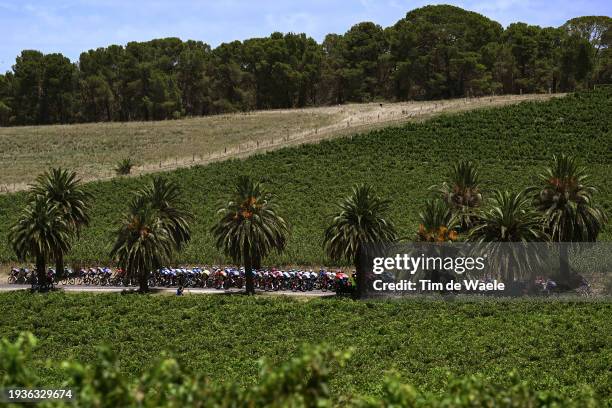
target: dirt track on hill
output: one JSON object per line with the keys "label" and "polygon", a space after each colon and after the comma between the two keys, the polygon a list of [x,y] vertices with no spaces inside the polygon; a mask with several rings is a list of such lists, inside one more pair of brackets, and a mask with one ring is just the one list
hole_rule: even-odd
{"label": "dirt track on hill", "polygon": [[118,159],[127,156],[137,156],[142,162],[133,169],[131,176],[167,171],[236,158],[243,158],[268,151],[350,135],[383,127],[424,120],[440,114],[461,112],[476,109],[495,107],[529,101],[542,101],[565,94],[528,94],[418,102],[351,104],[326,107],[263,111],[159,122],[138,122],[43,126],[0,129],[0,144],[5,150],[0,161],[0,193],[25,190],[36,175],[50,167],[61,166],[74,168],[85,181],[114,179],[113,168]]}

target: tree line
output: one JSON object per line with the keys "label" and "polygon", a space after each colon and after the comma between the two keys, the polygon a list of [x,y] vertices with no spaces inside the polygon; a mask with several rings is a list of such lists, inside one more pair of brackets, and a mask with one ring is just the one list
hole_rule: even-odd
{"label": "tree line", "polygon": [[[586,169],[572,155],[553,156],[551,163],[539,176],[537,184],[518,193],[496,190],[484,201],[478,170],[474,162],[462,161],[454,165],[448,175],[448,181],[439,186],[431,186],[432,197],[424,203],[419,227],[414,237],[415,242],[441,243],[463,241],[488,244],[495,263],[494,273],[507,282],[525,279],[529,274],[527,265],[540,260],[521,251],[509,253],[497,252],[499,243],[555,242],[559,244],[559,268],[558,277],[565,288],[574,288],[569,259],[568,244],[574,242],[595,242],[608,221],[607,214],[593,201],[597,189],[591,185]],[[151,182],[135,192],[119,224],[110,257],[135,281],[139,282],[141,292],[148,291],[149,274],[172,262],[173,258],[191,239],[191,223],[194,217],[178,185],[157,175]],[[64,272],[64,260],[81,228],[88,224],[92,197],[83,187],[75,172],[61,169],[53,169],[38,177],[28,194],[28,203],[11,229],[9,240],[19,260],[35,260],[38,286],[42,290],[48,290],[47,262],[54,260],[59,274]],[[246,293],[255,294],[253,270],[260,268],[264,259],[273,251],[282,252],[289,238],[291,227],[280,213],[273,194],[261,182],[243,175],[237,180],[226,204],[218,208],[216,221],[210,229],[216,248],[235,263],[245,267]],[[388,215],[390,201],[380,197],[370,185],[356,185],[349,196],[341,200],[323,235],[323,248],[331,260],[348,262],[356,268],[357,294],[363,297],[367,284],[366,271],[361,261],[371,246],[402,241]],[[447,278],[442,271],[427,271],[432,282],[440,282]]]}
{"label": "tree line", "polygon": [[411,11],[394,25],[386,28],[371,22],[358,23],[342,35],[328,34],[321,44],[304,34],[274,33],[267,37],[221,44],[214,49],[204,42],[171,38],[109,46],[82,53],[77,63],[58,53],[46,54],[33,50],[24,50],[17,58],[11,70],[0,76],[0,126],[110,121],[157,120],[259,109],[289,108],[381,100],[416,100],[500,94],[569,91],[602,83],[612,83],[612,18],[604,16],[577,17],[557,28],[515,23],[504,29],[500,24],[477,13],[446,5],[424,7]]}

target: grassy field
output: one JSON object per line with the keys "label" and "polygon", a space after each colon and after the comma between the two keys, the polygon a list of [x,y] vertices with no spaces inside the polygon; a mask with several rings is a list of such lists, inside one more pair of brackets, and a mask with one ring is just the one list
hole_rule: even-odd
{"label": "grassy field", "polygon": [[547,100],[551,95],[515,95],[487,98],[459,99],[443,101],[378,104],[358,104],[306,109],[261,111],[241,114],[231,114],[170,121],[150,122],[108,123],[0,128],[0,192],[24,190],[36,175],[53,166],[61,166],[75,169],[85,180],[108,179],[114,175],[113,169],[119,160],[129,156],[136,160],[137,166],[133,171],[136,175],[218,161],[297,144],[316,141],[383,126],[394,123],[418,120],[444,112],[452,112],[515,103],[524,100]]}
{"label": "grassy field", "polygon": [[[419,211],[428,194],[428,188],[443,181],[450,166],[460,159],[470,159],[479,164],[485,187],[518,190],[534,183],[537,175],[554,154],[565,152],[578,156],[587,166],[593,182],[599,189],[596,199],[609,213],[612,208],[612,186],[609,182],[612,171],[612,99],[609,90],[555,99],[547,102],[529,102],[501,108],[479,110],[460,114],[443,115],[428,121],[375,131],[350,138],[344,138],[275,151],[241,160],[232,160],[168,172],[166,176],[175,180],[182,186],[196,216],[193,226],[193,240],[176,261],[182,263],[219,263],[227,261],[214,249],[209,231],[216,218],[215,212],[221,201],[225,200],[238,175],[249,174],[266,179],[270,189],[277,194],[282,213],[292,226],[292,233],[286,253],[269,257],[265,264],[329,265],[321,247],[323,230],[329,222],[337,201],[348,193],[354,183],[365,182],[373,184],[381,195],[392,200],[391,218],[397,225],[402,236],[411,236],[417,231]],[[117,224],[133,191],[147,181],[149,176],[90,183],[87,188],[96,196],[92,211],[92,223],[75,245],[69,259],[87,262],[107,262]],[[7,231],[18,215],[24,203],[23,193],[0,196],[0,261],[12,262],[15,258],[6,240]],[[610,240],[612,231],[609,227],[602,236],[602,240]]]}
{"label": "grassy field", "polygon": [[306,344],[328,344],[338,351],[354,347],[353,356],[346,366],[338,371],[331,381],[332,395],[378,394],[384,375],[390,370],[398,371],[402,380],[426,392],[444,393],[449,376],[466,376],[479,373],[495,384],[505,385],[512,370],[536,390],[554,390],[569,398],[585,385],[592,387],[598,396],[611,402],[612,382],[609,369],[612,364],[612,302],[575,302],[524,300],[480,300],[448,302],[427,299],[390,302],[356,302],[344,299],[319,299],[307,301],[279,297],[209,296],[149,296],[110,294],[98,295],[52,293],[45,296],[14,292],[0,294],[0,337],[15,338],[21,331],[30,331],[38,337],[40,342],[29,364],[48,386],[59,385],[63,378],[60,370],[46,365],[45,359],[90,361],[95,357],[97,346],[106,343],[119,358],[122,371],[133,378],[165,352],[174,357],[189,370],[200,373],[219,381],[235,382],[246,386],[257,380],[259,358],[266,358],[274,364],[284,361],[303,350]]}

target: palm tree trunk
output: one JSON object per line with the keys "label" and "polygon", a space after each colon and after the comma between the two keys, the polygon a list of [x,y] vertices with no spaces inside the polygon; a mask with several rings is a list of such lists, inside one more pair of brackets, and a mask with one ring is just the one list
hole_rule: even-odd
{"label": "palm tree trunk", "polygon": [[362,299],[366,297],[366,285],[367,287],[366,271],[362,267],[363,263],[361,258],[362,254],[361,248],[359,248],[355,257],[354,262],[356,273],[356,286],[357,284],[356,290],[354,296],[359,299]]}
{"label": "palm tree trunk", "polygon": [[149,287],[148,286],[148,272],[147,272],[143,270],[138,274],[139,284],[139,291],[143,293],[149,292],[148,291]]}
{"label": "palm tree trunk", "polygon": [[245,267],[246,289],[246,293],[249,295],[253,295],[255,294],[254,283],[253,268],[252,263],[253,263],[249,256],[245,256]]}
{"label": "palm tree trunk", "polygon": [[55,257],[56,276],[60,279],[63,277],[64,271],[64,262],[63,253],[59,252],[58,252]]}
{"label": "palm tree trunk", "polygon": [[561,242],[559,246],[560,275],[561,284],[565,285],[569,284],[570,276],[569,258],[568,243]]}
{"label": "palm tree trunk", "polygon": [[356,283],[357,287],[354,296],[359,299],[363,299],[366,297],[367,287],[366,289],[367,284],[366,279],[366,273],[363,269],[360,262],[355,262],[356,276]]}
{"label": "palm tree trunk", "polygon": [[45,286],[47,282],[46,271],[46,264],[44,256],[38,256],[36,257],[36,261],[37,281],[39,290],[44,284]]}

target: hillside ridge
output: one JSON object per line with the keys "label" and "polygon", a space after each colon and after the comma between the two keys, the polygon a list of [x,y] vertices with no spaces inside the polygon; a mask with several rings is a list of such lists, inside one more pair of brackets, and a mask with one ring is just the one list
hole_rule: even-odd
{"label": "hillside ridge", "polygon": [[[412,122],[356,135],[351,138],[336,138],[251,156],[243,160],[231,160],[165,172],[164,177],[179,184],[195,217],[192,227],[192,240],[174,261],[178,264],[223,264],[229,261],[215,248],[210,229],[217,219],[217,209],[229,198],[232,186],[239,176],[247,175],[264,180],[269,190],[275,194],[279,210],[292,227],[286,251],[266,258],[265,265],[332,265],[322,249],[323,232],[337,209],[336,204],[358,183],[371,184],[380,196],[390,200],[389,219],[395,223],[400,236],[411,237],[418,231],[419,214],[431,192],[430,187],[446,181],[450,167],[459,160],[470,160],[478,164],[485,201],[494,189],[518,191],[534,184],[553,156],[560,153],[575,155],[582,164],[587,165],[592,185],[598,188],[595,200],[608,214],[612,209],[612,187],[608,182],[612,166],[609,147],[612,147],[612,92],[603,91],[573,94],[563,98],[554,98],[546,102],[516,104],[494,109],[480,109],[458,114],[441,115],[419,123]],[[118,225],[133,193],[151,179],[150,174],[89,183],[85,187],[93,196],[90,225],[84,230],[67,258],[68,263],[98,264],[107,262]],[[26,194],[0,195],[0,262],[13,262],[15,257],[6,234],[24,208]],[[611,240],[609,227],[599,238],[604,241]]]}
{"label": "hillside ridge", "polygon": [[109,180],[115,177],[114,168],[117,162],[124,157],[131,157],[137,162],[130,176],[137,176],[250,156],[287,147],[335,138],[414,121],[422,121],[441,114],[501,106],[529,101],[541,101],[566,94],[527,94],[455,99],[420,102],[352,104],[300,109],[269,110],[169,121],[32,126],[0,129],[0,150],[5,160],[0,161],[0,194],[26,190],[36,176],[51,167],[61,166],[75,170],[84,181]]}

